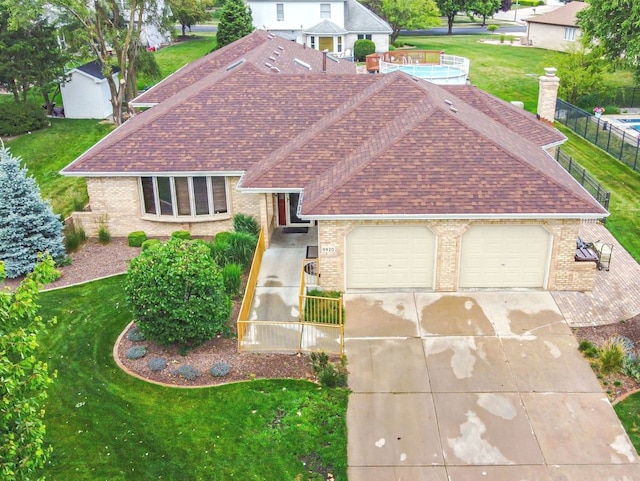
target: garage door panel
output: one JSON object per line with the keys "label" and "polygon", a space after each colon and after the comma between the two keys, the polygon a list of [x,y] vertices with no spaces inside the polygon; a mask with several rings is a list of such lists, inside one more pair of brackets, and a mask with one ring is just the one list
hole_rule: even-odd
{"label": "garage door panel", "polygon": [[431,288],[433,281],[435,237],[428,228],[420,226],[396,226],[392,227],[372,226],[358,226],[347,236],[346,263],[348,288]]}
{"label": "garage door panel", "polygon": [[544,287],[549,255],[550,235],[542,226],[477,225],[472,227],[463,235],[461,251],[459,287],[464,288],[503,287],[507,288],[528,287]]}

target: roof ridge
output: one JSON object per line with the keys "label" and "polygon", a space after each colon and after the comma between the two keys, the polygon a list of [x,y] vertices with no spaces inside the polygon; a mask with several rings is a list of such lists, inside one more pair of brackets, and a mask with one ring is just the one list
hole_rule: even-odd
{"label": "roof ridge", "polygon": [[328,114],[324,116],[314,124],[310,126],[301,133],[260,161],[245,176],[241,182],[242,186],[248,185],[261,177],[265,171],[269,170],[274,167],[290,154],[299,149],[304,145],[314,139],[320,132],[325,130],[332,125],[340,118],[350,113],[372,97],[376,93],[387,86],[394,81],[399,75],[395,73],[382,75],[378,76],[377,81],[366,87]]}
{"label": "roof ridge", "polygon": [[[429,116],[440,109],[435,106],[433,100],[429,95],[425,96],[396,118],[365,143],[363,148],[359,149],[356,153],[336,164],[315,178],[304,190],[304,200],[309,200],[307,194],[311,194],[311,202],[303,206],[310,210],[317,206],[350,180],[356,174],[362,171],[372,160],[378,154],[383,152],[396,143],[407,133],[414,129]],[[325,185],[331,185],[333,189],[327,189]]]}

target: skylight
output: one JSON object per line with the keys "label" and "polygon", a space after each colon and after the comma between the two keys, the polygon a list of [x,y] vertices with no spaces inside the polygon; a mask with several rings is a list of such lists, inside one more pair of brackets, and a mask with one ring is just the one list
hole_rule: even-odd
{"label": "skylight", "polygon": [[239,60],[226,67],[226,71],[229,71],[242,64],[247,60],[244,58],[243,58]]}

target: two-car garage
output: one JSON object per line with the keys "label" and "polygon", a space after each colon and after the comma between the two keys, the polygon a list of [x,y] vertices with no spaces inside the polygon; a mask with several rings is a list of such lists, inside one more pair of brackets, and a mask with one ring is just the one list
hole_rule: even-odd
{"label": "two-car garage", "polygon": [[[436,235],[426,225],[412,224],[413,225],[358,226],[351,230],[347,236],[345,250],[346,284],[348,289],[434,289],[436,269],[451,269],[449,265],[437,265],[448,261],[445,256],[438,256]],[[478,288],[541,288],[545,287],[551,248],[552,236],[540,225],[476,224],[470,226],[453,245],[459,246],[458,257],[458,284],[459,289]]]}

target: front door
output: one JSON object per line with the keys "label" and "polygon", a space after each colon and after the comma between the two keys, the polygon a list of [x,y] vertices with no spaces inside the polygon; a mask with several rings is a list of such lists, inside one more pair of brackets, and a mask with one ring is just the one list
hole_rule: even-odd
{"label": "front door", "polygon": [[309,225],[311,221],[300,219],[297,215],[297,211],[300,194],[296,193],[290,193],[288,194],[278,194],[278,225],[282,226]]}

